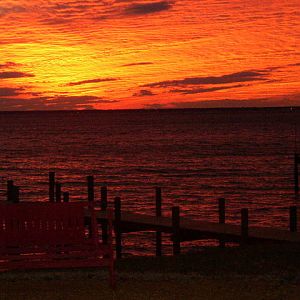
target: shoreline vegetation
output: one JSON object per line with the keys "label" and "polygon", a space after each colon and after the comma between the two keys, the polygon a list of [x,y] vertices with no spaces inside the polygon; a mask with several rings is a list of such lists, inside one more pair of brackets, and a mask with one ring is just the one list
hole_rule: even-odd
{"label": "shoreline vegetation", "polygon": [[117,288],[113,292],[109,287],[107,281],[107,269],[54,270],[0,273],[1,282],[0,299],[79,299],[142,299],[256,299],[299,299],[300,289],[300,245],[277,245],[266,245],[223,248],[213,247],[204,248],[197,253],[190,253],[177,256],[149,257],[129,257],[117,261]]}

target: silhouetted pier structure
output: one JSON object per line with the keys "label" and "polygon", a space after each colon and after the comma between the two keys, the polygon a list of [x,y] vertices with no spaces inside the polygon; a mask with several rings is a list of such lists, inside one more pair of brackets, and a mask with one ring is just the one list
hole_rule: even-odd
{"label": "silhouetted pier structure", "polygon": [[[241,209],[241,225],[229,224],[225,224],[194,220],[184,217],[180,217],[180,212],[179,207],[173,207],[171,217],[140,214],[124,211],[120,211],[116,206],[115,215],[113,219],[115,226],[116,248],[117,257],[120,258],[122,251],[122,233],[126,233],[144,231],[152,231],[168,233],[172,233],[173,249],[173,254],[180,254],[180,243],[184,241],[189,241],[207,239],[216,239],[222,242],[222,247],[224,247],[226,242],[234,242],[242,244],[264,243],[268,242],[277,243],[300,243],[300,233],[297,232],[297,210],[295,206],[290,207],[290,228],[286,230],[276,228],[254,227],[248,225],[248,209]],[[106,211],[97,210],[96,214],[99,224],[107,219]],[[156,255],[161,255],[162,251],[161,238],[156,245]]]}
{"label": "silhouetted pier structure", "polygon": [[[240,218],[240,224],[226,224],[226,202],[224,198],[218,199],[218,222],[213,222],[193,220],[187,217],[181,217],[179,206],[172,207],[170,218],[162,215],[162,192],[160,186],[155,189],[155,213],[151,215],[134,213],[122,210],[121,197],[116,197],[113,204],[114,208],[113,225],[114,223],[116,257],[122,258],[122,245],[123,233],[137,232],[142,231],[156,231],[156,256],[162,255],[162,233],[170,233],[173,246],[173,254],[176,255],[180,254],[181,248],[181,242],[188,241],[207,239],[219,240],[219,245],[224,248],[227,242],[231,242],[238,243],[242,245],[256,243],[300,243],[300,233],[297,232],[297,217],[298,213],[296,205],[289,207],[289,223],[286,230],[277,228],[257,227],[249,226],[249,212],[247,208],[241,209]],[[102,238],[104,243],[107,239],[107,219],[108,195],[106,186],[101,186],[101,197],[100,201],[95,201],[95,184],[93,176],[87,176],[87,201],[94,201],[96,205],[96,217],[98,222],[102,228]],[[49,172],[49,202],[69,202],[69,192],[63,192],[62,184],[55,181],[55,172]],[[7,202],[16,203],[20,202],[19,189],[11,180],[7,182]],[[85,218],[86,225],[90,225],[90,217],[87,210]]]}
{"label": "silhouetted pier structure", "polygon": [[[134,213],[122,210],[121,198],[117,196],[114,200],[114,212],[113,220],[115,231],[115,240],[116,254],[117,258],[122,258],[122,234],[143,231],[156,231],[156,256],[162,256],[162,233],[171,233],[171,239],[173,243],[173,254],[176,255],[180,254],[181,247],[180,246],[181,242],[206,239],[214,239],[219,240],[220,247],[225,247],[226,242],[234,242],[243,245],[257,243],[300,243],[300,233],[297,232],[297,207],[293,206],[289,207],[289,226],[286,230],[277,228],[259,227],[249,226],[249,210],[246,208],[241,209],[240,225],[234,224],[226,224],[226,202],[224,198],[218,199],[218,207],[219,223],[203,221],[193,220],[189,218],[180,216],[180,208],[177,206],[172,207],[171,213],[171,217],[162,216],[162,192],[160,186],[155,189],[155,215],[151,215]],[[101,198],[96,215],[98,223],[105,224],[107,217],[106,209],[108,205],[107,192],[107,186],[101,186]],[[94,201],[94,185],[90,183],[94,181],[88,176],[88,197],[89,201]]]}

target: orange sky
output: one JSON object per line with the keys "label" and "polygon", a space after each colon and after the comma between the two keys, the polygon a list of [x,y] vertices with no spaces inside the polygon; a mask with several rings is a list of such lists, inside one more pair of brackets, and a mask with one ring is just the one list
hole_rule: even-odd
{"label": "orange sky", "polygon": [[65,109],[90,109],[205,107],[267,106],[298,105],[300,101],[300,0],[178,0],[171,1],[85,0],[0,0],[0,110]]}

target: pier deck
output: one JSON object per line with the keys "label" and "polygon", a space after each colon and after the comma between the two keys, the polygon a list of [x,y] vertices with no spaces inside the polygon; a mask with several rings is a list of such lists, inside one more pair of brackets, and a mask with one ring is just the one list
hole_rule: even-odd
{"label": "pier deck", "polygon": [[[219,239],[221,238],[226,241],[239,242],[242,238],[242,231],[240,225],[228,224],[222,224],[188,219],[181,216],[180,221],[179,232],[181,241],[201,239],[204,238]],[[172,217],[160,216],[158,217],[144,214],[140,214],[122,211],[121,218],[121,232],[134,232],[150,230],[173,233],[174,231]],[[249,227],[247,238],[249,242],[254,241],[262,241],[285,242],[300,243],[300,232],[291,232],[287,229],[264,227]],[[107,212],[98,210],[96,214],[99,222],[107,219]]]}

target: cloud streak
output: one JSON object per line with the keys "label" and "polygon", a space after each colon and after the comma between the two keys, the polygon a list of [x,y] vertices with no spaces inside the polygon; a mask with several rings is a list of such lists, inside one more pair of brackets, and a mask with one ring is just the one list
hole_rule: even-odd
{"label": "cloud streak", "polygon": [[115,103],[119,100],[110,100],[95,96],[56,96],[54,97],[40,97],[29,99],[4,98],[0,98],[0,105],[1,111],[12,111],[43,110],[62,110],[85,109],[94,109],[94,105],[99,104],[106,104]]}
{"label": "cloud streak", "polygon": [[143,15],[155,13],[168,10],[172,7],[172,4],[168,1],[159,1],[161,2],[143,3],[135,3],[127,7],[124,12],[127,15],[134,15],[138,16],[139,15]]}
{"label": "cloud streak", "polygon": [[11,6],[7,6],[1,5],[0,8],[0,17],[9,14],[23,13],[26,12],[26,8],[23,6],[17,5]]}
{"label": "cloud streak", "polygon": [[0,64],[0,69],[8,69],[20,66],[22,65],[14,62],[5,62],[7,63]]}
{"label": "cloud streak", "polygon": [[71,82],[66,85],[69,86],[74,86],[88,84],[95,83],[99,83],[104,82],[115,81],[119,79],[117,78],[96,78],[98,79],[82,80],[84,81]]}
{"label": "cloud streak", "polygon": [[19,93],[25,89],[22,88],[16,88],[4,87],[0,87],[0,97],[8,97],[17,96],[21,94]]}
{"label": "cloud streak", "polygon": [[257,107],[280,107],[295,106],[299,106],[300,102],[299,98],[300,94],[292,94],[290,95],[280,96],[268,98],[259,98],[251,99],[251,98],[243,100],[235,99],[206,100],[196,101],[179,102],[175,102],[169,103],[168,107],[177,108],[238,108],[242,107],[246,108]]}
{"label": "cloud streak", "polygon": [[204,93],[216,91],[220,90],[224,90],[229,89],[243,87],[243,85],[241,84],[238,85],[228,86],[213,87],[209,88],[205,88],[187,89],[174,89],[169,92],[175,93],[179,93],[187,95],[189,94],[193,94]]}
{"label": "cloud streak", "polygon": [[134,63],[131,63],[122,65],[122,67],[126,67],[139,66],[147,65],[151,65],[154,63],[150,62],[138,62]]}
{"label": "cloud streak", "polygon": [[34,77],[34,75],[29,73],[14,71],[6,71],[4,72],[0,72],[0,79],[18,78],[27,77]]}
{"label": "cloud streak", "polygon": [[138,92],[132,95],[138,97],[152,96],[157,95],[152,92],[153,91],[142,89],[144,90],[141,90]]}
{"label": "cloud streak", "polygon": [[183,86],[192,85],[203,85],[212,84],[210,85],[219,84],[226,84],[242,82],[257,81],[266,80],[267,78],[268,72],[264,71],[241,71],[243,72],[238,72],[224,75],[220,76],[196,77],[188,77],[183,79],[177,80],[173,80],[163,81],[147,84],[143,86],[148,87],[158,87],[162,88],[171,87]]}

